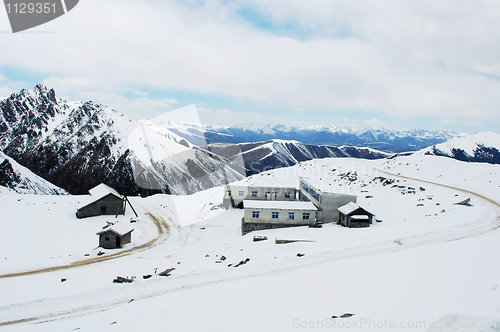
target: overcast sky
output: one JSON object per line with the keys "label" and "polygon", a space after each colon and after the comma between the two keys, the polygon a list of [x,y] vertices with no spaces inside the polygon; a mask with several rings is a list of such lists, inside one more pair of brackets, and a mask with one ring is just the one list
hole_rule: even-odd
{"label": "overcast sky", "polygon": [[306,126],[323,125],[407,129],[453,130],[459,132],[500,131],[500,1],[355,1],[253,0],[175,1],[82,0],[74,9],[56,20],[24,32],[12,34],[5,9],[0,9],[0,97],[7,97],[10,93],[42,83],[55,89],[58,96],[68,100],[93,101],[108,105],[135,119],[151,118],[173,109],[197,103],[203,123],[230,124],[246,122],[267,122]]}

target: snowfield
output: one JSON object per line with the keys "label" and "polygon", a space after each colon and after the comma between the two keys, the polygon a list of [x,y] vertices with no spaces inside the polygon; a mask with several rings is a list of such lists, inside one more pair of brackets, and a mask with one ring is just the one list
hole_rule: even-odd
{"label": "snowfield", "polygon": [[[127,205],[127,215],[76,219],[75,211],[81,196],[38,196],[17,194],[2,188],[0,194],[3,214],[0,224],[0,327],[6,331],[135,331],[160,330],[187,331],[301,331],[332,330],[367,331],[500,331],[500,252],[497,248],[500,241],[500,165],[461,162],[448,158],[415,154],[411,156],[380,160],[342,159],[321,159],[263,173],[241,180],[237,184],[298,186],[298,176],[307,177],[322,190],[359,195],[358,204],[370,211],[380,221],[365,229],[350,229],[327,223],[321,229],[302,227],[258,231],[241,236],[240,225],[243,211],[222,209],[223,187],[218,187],[187,196],[156,195],[146,198],[129,198],[139,214],[138,222],[133,223],[132,243],[122,249],[106,250],[98,247],[98,233],[107,222],[129,223],[135,216]],[[133,283],[112,283],[117,276],[135,278]],[[254,235],[267,236],[269,240],[258,242],[251,241]],[[277,245],[274,239],[303,241]],[[454,204],[469,198],[472,206]],[[158,274],[168,268],[174,268],[167,277]]]}

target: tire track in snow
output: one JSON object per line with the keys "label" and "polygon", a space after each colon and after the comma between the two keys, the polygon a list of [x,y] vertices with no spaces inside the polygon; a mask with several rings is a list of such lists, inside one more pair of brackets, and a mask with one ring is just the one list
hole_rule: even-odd
{"label": "tire track in snow", "polygon": [[[284,266],[263,271],[242,272],[233,270],[237,275],[222,277],[218,273],[210,279],[203,282],[195,282],[191,284],[184,284],[164,289],[156,289],[151,292],[140,294],[134,297],[135,301],[146,299],[186,290],[190,290],[228,282],[244,280],[261,276],[266,276],[282,274],[293,271],[343,260],[354,259],[374,255],[388,254],[426,245],[458,240],[477,236],[491,231],[500,228],[500,204],[494,200],[483,195],[468,190],[434,182],[401,175],[379,170],[374,168],[378,172],[397,177],[435,185],[463,192],[479,198],[493,205],[495,214],[491,221],[478,227],[464,231],[459,229],[448,234],[436,233],[419,234],[399,239],[403,241],[402,246],[390,241],[340,250],[331,250],[308,257],[313,261],[300,260],[301,264],[297,265],[298,260],[283,262]],[[4,322],[0,322],[0,326],[31,322],[42,323],[75,317],[110,310],[116,307],[128,304],[131,299],[127,298],[60,311]],[[405,243],[405,239],[410,240],[420,236],[424,238],[416,242]]]}
{"label": "tire track in snow", "polygon": [[[405,176],[373,168],[377,171],[389,175],[402,178],[439,186],[463,192],[468,194],[472,196],[475,196],[490,203],[496,207],[496,208],[500,209],[500,203],[488,197],[474,192],[470,190],[465,189],[456,187],[450,185],[442,184],[427,180],[419,179],[413,177]],[[487,230],[483,231],[479,231],[479,227],[477,232],[467,234],[461,237],[458,237],[451,240],[457,240],[465,238],[469,238],[475,236],[500,228],[500,214],[498,209],[496,216],[496,222],[486,225]]]}
{"label": "tire track in snow", "polygon": [[[170,231],[168,223],[161,218],[156,216],[149,212],[144,213],[151,219],[156,226],[158,231],[158,236],[155,238],[141,245],[115,253],[77,261],[69,264],[32,270],[9,273],[0,275],[0,279],[5,278],[19,277],[24,276],[51,272],[73,268],[102,262],[130,255],[133,253],[143,251],[151,248],[159,244],[168,238]],[[0,326],[2,326],[1,322]]]}

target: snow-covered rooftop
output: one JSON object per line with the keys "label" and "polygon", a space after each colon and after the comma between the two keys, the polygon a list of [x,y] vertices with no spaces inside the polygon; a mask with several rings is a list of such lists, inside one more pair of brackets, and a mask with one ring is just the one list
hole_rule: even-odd
{"label": "snow-covered rooftop", "polygon": [[350,202],[345,205],[338,208],[338,211],[346,215],[353,212],[354,211],[359,208],[359,207],[360,206],[353,202]]}
{"label": "snow-covered rooftop", "polygon": [[256,200],[244,200],[243,203],[244,208],[255,209],[268,209],[291,210],[317,210],[316,206],[312,202],[292,201],[278,201]]}
{"label": "snow-covered rooftop", "polygon": [[318,192],[318,194],[324,193],[329,194],[340,194],[356,196],[356,192],[352,191],[352,187],[348,186],[344,188],[338,186],[338,184],[332,186],[334,178],[326,174],[322,175],[317,175],[309,177],[300,177],[305,182],[312,186],[314,190]]}
{"label": "snow-covered rooftop", "polygon": [[80,202],[76,204],[76,208],[79,209],[84,207],[110,194],[112,194],[119,198],[123,198],[116,190],[104,184],[100,184],[95,187],[89,190],[90,196],[88,196],[82,195],[81,201]]}
{"label": "snow-covered rooftop", "polygon": [[134,230],[129,224],[123,223],[118,223],[116,224],[111,226],[104,229],[97,233],[97,235],[99,235],[108,231],[112,231],[119,235],[120,236],[122,236]]}
{"label": "snow-covered rooftop", "polygon": [[338,211],[346,215],[350,214],[351,213],[360,208],[370,213],[370,212],[365,209],[361,207],[357,204],[353,202],[350,202],[345,205],[338,208]]}
{"label": "snow-covered rooftop", "polygon": [[89,190],[90,195],[92,196],[92,200],[97,200],[108,195],[108,194],[112,194],[120,198],[122,198],[122,196],[114,189],[102,183]]}

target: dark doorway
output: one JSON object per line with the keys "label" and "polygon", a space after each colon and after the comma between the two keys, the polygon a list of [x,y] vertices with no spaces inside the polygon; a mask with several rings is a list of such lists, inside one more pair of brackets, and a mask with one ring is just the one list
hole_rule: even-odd
{"label": "dark doorway", "polygon": [[105,214],[107,211],[106,210],[106,206],[101,206],[101,214]]}
{"label": "dark doorway", "polygon": [[121,244],[120,246],[121,242],[120,244],[121,240],[120,242],[121,239],[118,235],[116,238],[116,246],[117,248],[121,248]]}

